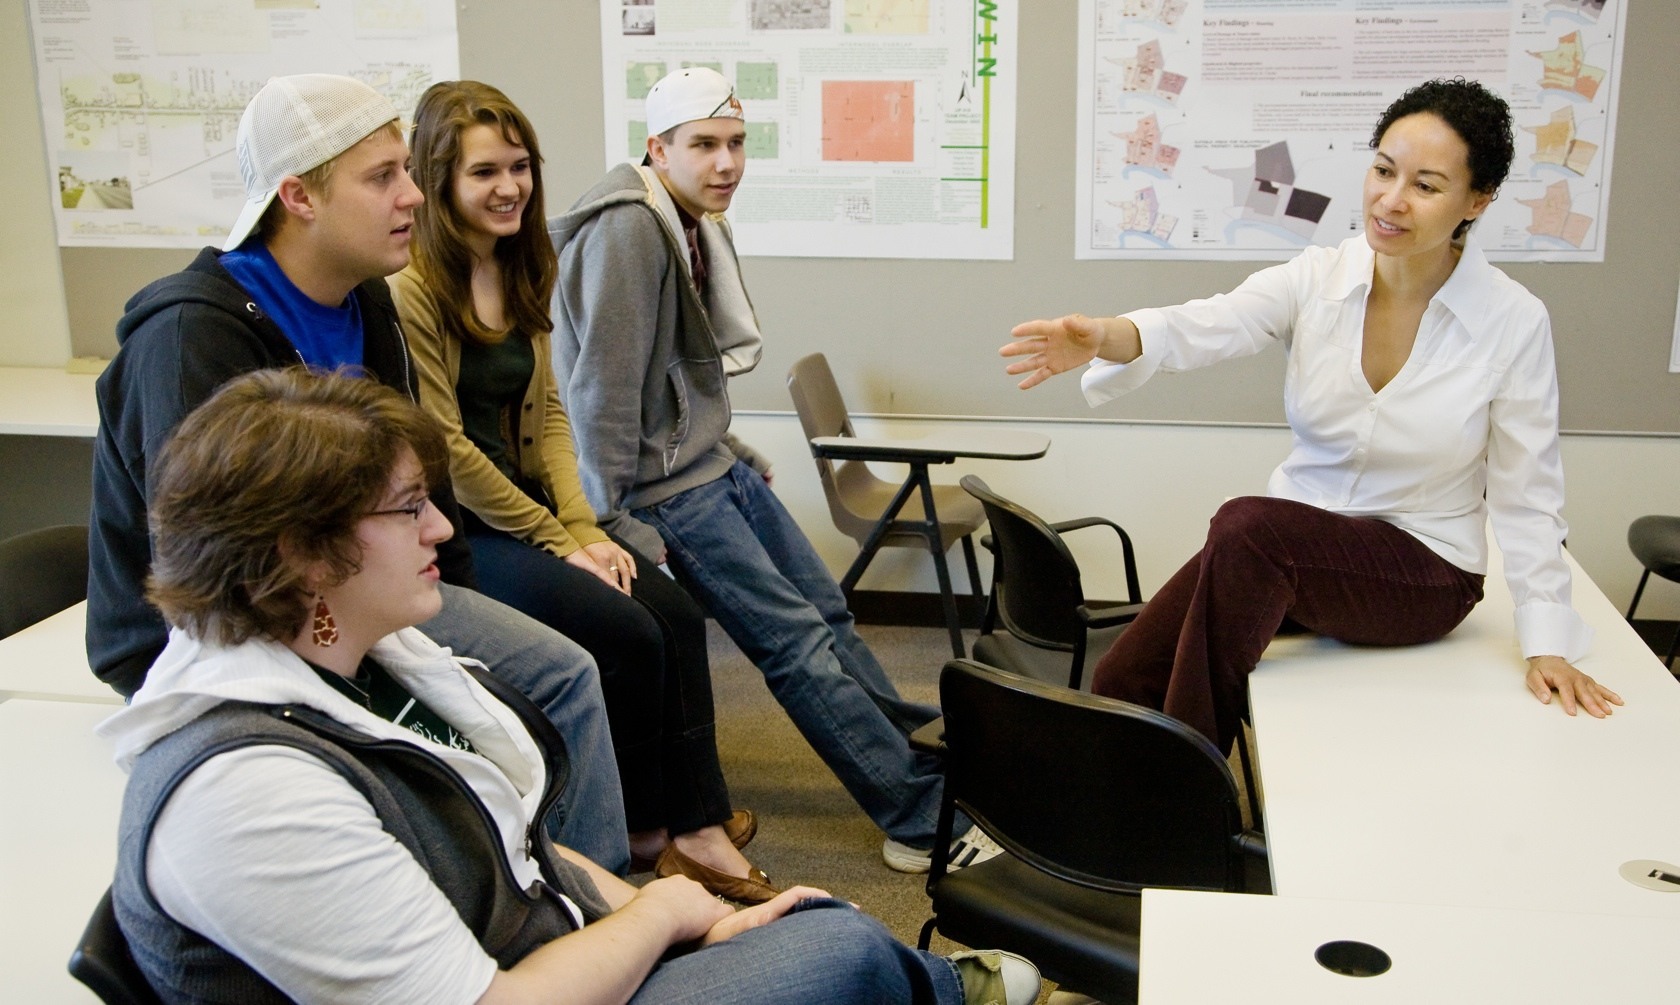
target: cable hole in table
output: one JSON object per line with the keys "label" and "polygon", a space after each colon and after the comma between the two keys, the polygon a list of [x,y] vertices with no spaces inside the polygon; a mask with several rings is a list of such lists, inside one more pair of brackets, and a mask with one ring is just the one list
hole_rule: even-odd
{"label": "cable hole in table", "polygon": [[1341,975],[1355,977],[1372,977],[1385,973],[1393,965],[1390,956],[1380,948],[1364,942],[1349,940],[1338,940],[1322,944],[1314,952],[1315,960],[1326,969]]}

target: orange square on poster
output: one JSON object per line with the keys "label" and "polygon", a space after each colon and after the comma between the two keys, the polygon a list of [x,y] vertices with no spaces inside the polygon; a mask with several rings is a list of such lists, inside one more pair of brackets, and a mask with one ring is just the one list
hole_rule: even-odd
{"label": "orange square on poster", "polygon": [[910,162],[914,160],[914,83],[910,81],[824,81],[822,87],[822,160],[830,161]]}

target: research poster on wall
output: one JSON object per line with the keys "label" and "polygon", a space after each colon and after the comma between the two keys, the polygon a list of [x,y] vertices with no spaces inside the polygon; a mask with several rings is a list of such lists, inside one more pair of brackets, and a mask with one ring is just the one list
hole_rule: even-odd
{"label": "research poster on wall", "polygon": [[729,212],[738,251],[744,255],[1008,260],[1013,256],[1017,0],[602,0],[603,85],[607,164],[643,158],[646,141],[644,99],[650,87],[668,72],[690,66],[710,66],[732,80],[745,111],[747,168]]}
{"label": "research poster on wall", "polygon": [[245,0],[28,0],[46,147],[56,191],[55,212],[61,246],[188,248],[220,243],[246,200],[234,149],[238,122],[248,100],[271,75],[329,71],[360,78],[387,96],[406,119],[430,83],[459,76],[454,5],[448,0]]}
{"label": "research poster on wall", "polygon": [[1333,244],[1362,231],[1361,187],[1371,161],[1370,132],[1385,107],[1411,85],[1433,78],[1460,76],[1480,81],[1511,103],[1517,155],[1509,178],[1474,232],[1490,258],[1508,261],[1603,262],[1626,0],[1080,0],[1075,254],[1077,258],[1286,259],[1308,244]]}

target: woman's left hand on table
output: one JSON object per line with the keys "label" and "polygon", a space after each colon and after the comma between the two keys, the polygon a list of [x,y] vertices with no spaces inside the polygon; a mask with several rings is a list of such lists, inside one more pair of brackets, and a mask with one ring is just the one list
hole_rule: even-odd
{"label": "woman's left hand on table", "polygon": [[1621,697],[1572,665],[1561,657],[1545,655],[1530,658],[1526,681],[1529,690],[1543,703],[1550,704],[1555,690],[1565,713],[1574,716],[1578,707],[1597,718],[1604,718],[1613,712],[1612,706],[1624,704]]}

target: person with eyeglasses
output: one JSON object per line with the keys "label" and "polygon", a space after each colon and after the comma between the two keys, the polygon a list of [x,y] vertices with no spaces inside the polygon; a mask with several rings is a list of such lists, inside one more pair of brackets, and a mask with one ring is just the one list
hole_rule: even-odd
{"label": "person with eyeglasses", "polygon": [[517,1003],[921,1003],[925,1005],[1020,1005],[1037,999],[1040,980],[1030,962],[1000,951],[965,951],[946,958],[906,947],[877,921],[819,889],[796,887],[738,912],[683,875],[656,879],[638,889],[544,836],[540,821],[576,764],[537,708],[470,659],[440,647],[415,627],[440,609],[438,554],[454,530],[426,496],[448,468],[440,427],[404,396],[375,382],[296,369],[258,371],[230,382],[184,420],[154,466],[154,567],[147,594],[172,625],[167,646],[131,704],[99,726],[128,773],[111,904],[139,970],[163,1001]]}
{"label": "person with eyeglasses", "polygon": [[[407,265],[415,209],[424,198],[408,175],[408,151],[391,101],[361,81],[325,73],[272,78],[254,95],[241,118],[234,146],[248,198],[222,249],[205,248],[188,267],[147,286],[131,299],[117,329],[118,351],[95,385],[99,414],[92,484],[87,646],[93,672],[125,697],[135,693],[166,643],[167,625],[143,593],[152,553],[147,509],[152,495],[150,474],[159,450],[185,416],[227,380],[250,371],[302,364],[325,370],[349,367],[412,398],[417,394],[415,366],[383,278]],[[630,855],[610,728],[595,663],[577,643],[477,591],[471,554],[457,536],[439,546],[442,606],[425,627],[437,641],[482,660],[544,709],[581,766],[565,792],[564,828],[557,836],[614,871],[628,868]],[[455,524],[460,515],[446,478],[430,485],[437,510]]]}

